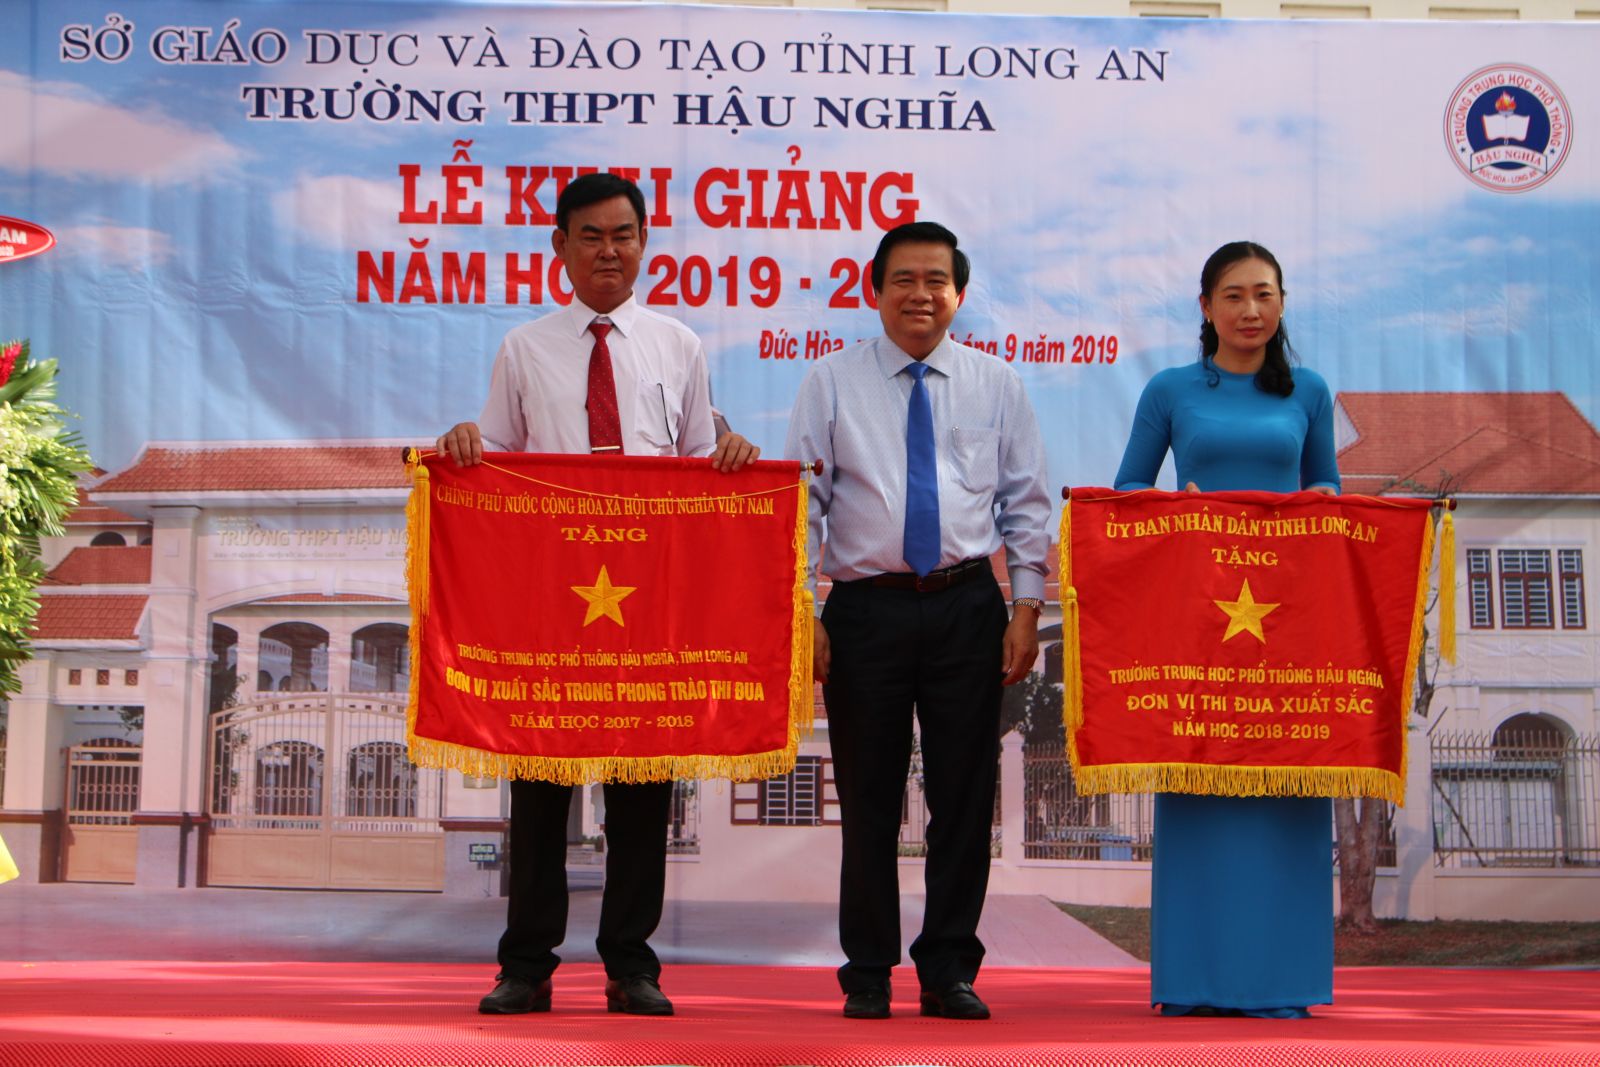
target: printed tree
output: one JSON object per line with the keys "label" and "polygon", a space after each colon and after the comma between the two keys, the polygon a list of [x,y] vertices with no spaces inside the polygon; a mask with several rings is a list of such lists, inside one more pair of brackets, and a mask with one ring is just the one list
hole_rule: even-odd
{"label": "printed tree", "polygon": [[31,362],[28,341],[15,340],[0,346],[0,695],[19,690],[18,664],[32,656],[27,640],[40,606],[35,588],[45,575],[39,556],[39,536],[63,534],[62,520],[77,503],[77,477],[92,467],[89,456],[65,424],[70,416],[55,403],[56,360]]}
{"label": "printed tree", "polygon": [[[1372,908],[1380,848],[1392,818],[1392,805],[1382,798],[1335,798],[1334,807],[1337,838],[1340,897],[1339,926],[1361,934],[1377,933],[1378,925]],[[1423,617],[1422,654],[1418,656],[1411,713],[1415,719],[1427,719],[1435,694],[1440,658],[1437,639],[1426,621],[1438,599],[1437,582]],[[1433,486],[1406,479],[1384,487],[1379,493],[1399,491],[1406,495],[1443,500],[1461,489],[1461,478],[1441,470]],[[1454,581],[1454,575],[1440,572],[1439,581]],[[1441,515],[1436,511],[1432,519],[1437,527]],[[1412,798],[1414,802],[1427,803],[1429,798]]]}

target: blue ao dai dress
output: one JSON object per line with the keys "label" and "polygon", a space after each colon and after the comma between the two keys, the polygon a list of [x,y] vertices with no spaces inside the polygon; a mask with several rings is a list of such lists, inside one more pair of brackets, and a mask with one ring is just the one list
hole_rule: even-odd
{"label": "blue ao dai dress", "polygon": [[[1185,1014],[1197,1008],[1293,1018],[1332,1000],[1333,945],[1331,801],[1325,798],[1210,796],[1161,793],[1156,797],[1152,897],[1152,1002],[1168,1014]],[[1192,481],[1203,491],[1258,490],[1289,493],[1316,486],[1340,487],[1333,442],[1332,400],[1326,382],[1311,370],[1295,369],[1293,394],[1284,398],[1257,389],[1253,375],[1234,374],[1198,362],[1158,373],[1144,389],[1116,482],[1118,490],[1151,487],[1170,448],[1180,488]]]}

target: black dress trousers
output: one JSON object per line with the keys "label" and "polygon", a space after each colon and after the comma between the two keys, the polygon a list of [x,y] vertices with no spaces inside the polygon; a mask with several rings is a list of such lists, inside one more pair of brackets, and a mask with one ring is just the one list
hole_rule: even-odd
{"label": "black dress trousers", "polygon": [[1009,616],[998,585],[987,568],[979,578],[933,593],[847,581],[835,584],[823,609],[833,659],[824,694],[843,827],[839,935],[848,962],[838,972],[846,994],[887,982],[892,967],[900,961],[898,843],[911,749],[913,714],[920,727],[923,782],[929,815],[925,869],[926,909],[922,929],[909,950],[924,990],[975,979],[985,949],[975,933],[987,890],[999,743],[1002,643]]}
{"label": "black dress trousers", "polygon": [[[660,962],[647,942],[661,920],[664,897],[667,837],[672,791],[672,782],[633,784],[610,783],[603,785],[605,802],[606,874],[596,945],[608,977],[619,979],[640,975],[659,978]],[[550,976],[560,961],[554,950],[566,937],[568,894],[566,867],[568,815],[573,787],[538,781],[512,781],[509,831],[510,875],[507,927],[500,940],[497,955],[502,974],[515,975],[537,984]]]}

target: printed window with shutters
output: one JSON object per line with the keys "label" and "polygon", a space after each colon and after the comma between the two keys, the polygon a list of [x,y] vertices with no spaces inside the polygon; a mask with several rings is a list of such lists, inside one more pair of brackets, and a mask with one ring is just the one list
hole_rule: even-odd
{"label": "printed window with shutters", "polygon": [[1558,556],[1562,625],[1563,629],[1582,629],[1586,627],[1586,607],[1584,593],[1584,579],[1582,549],[1559,549]]}
{"label": "printed window with shutters", "polygon": [[1554,592],[1550,549],[1499,549],[1498,554],[1502,626],[1507,629],[1552,629],[1555,624]]}
{"label": "printed window with shutters", "polygon": [[733,788],[731,822],[736,825],[793,826],[837,825],[840,820],[838,801],[832,777],[832,761],[819,756],[799,756],[792,772],[757,782],[734,783]]}
{"label": "printed window with shutters", "polygon": [[1485,548],[1469,548],[1466,553],[1468,578],[1470,611],[1470,626],[1474,629],[1489,629],[1495,626],[1492,565],[1490,549]]}

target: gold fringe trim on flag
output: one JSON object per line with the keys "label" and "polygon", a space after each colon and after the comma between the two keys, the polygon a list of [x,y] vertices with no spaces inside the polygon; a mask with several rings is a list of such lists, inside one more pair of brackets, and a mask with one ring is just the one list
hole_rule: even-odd
{"label": "gold fringe trim on flag", "polygon": [[793,596],[793,624],[790,690],[790,745],[791,767],[798,748],[800,731],[811,732],[814,724],[814,637],[815,597],[807,585],[809,567],[808,546],[809,484],[802,471],[796,491],[796,522],[793,544],[795,556],[795,572]]}
{"label": "gold fringe trim on flag", "polygon": [[1058,549],[1059,601],[1062,607],[1064,652],[1063,677],[1063,715],[1070,765],[1076,770],[1078,763],[1076,734],[1083,724],[1083,693],[1081,663],[1079,603],[1072,576],[1071,537],[1071,498],[1063,502],[1058,534]]}
{"label": "gold fringe trim on flag", "polygon": [[1421,548],[1419,554],[1417,588],[1413,608],[1412,630],[1409,639],[1404,671],[1401,680],[1401,696],[1397,727],[1400,739],[1400,791],[1398,797],[1387,797],[1400,808],[1405,806],[1404,783],[1408,774],[1409,754],[1409,720],[1414,704],[1416,689],[1416,675],[1420,657],[1423,653],[1429,576],[1432,567],[1435,536],[1433,522],[1424,521]]}
{"label": "gold fringe trim on flag", "polygon": [[1169,792],[1224,796],[1295,796],[1376,797],[1403,806],[1405,794],[1405,777],[1382,769],[1353,767],[1265,767],[1195,764],[1121,764],[1080,767],[1074,764],[1074,780],[1079,794]]}
{"label": "gold fringe trim on flag", "polygon": [[730,755],[694,754],[654,757],[619,756],[568,758],[497,753],[413,736],[408,747],[409,759],[418,766],[459,771],[469,777],[549,781],[556,784],[577,785],[612,782],[635,784],[676,780],[719,779],[750,781],[785,774],[794,769],[795,751],[789,748],[757,753]]}
{"label": "gold fringe trim on flag", "polygon": [[418,449],[409,448],[405,458],[407,472],[414,482],[406,506],[407,530],[405,570],[411,614],[408,638],[411,669],[409,673],[407,711],[408,750],[414,762],[418,740],[415,734],[416,719],[419,705],[422,656],[422,637],[428,610],[428,560],[431,544],[429,525],[431,482]]}
{"label": "gold fringe trim on flag", "polygon": [[1456,604],[1455,537],[1452,511],[1446,502],[1441,521],[1439,560],[1439,602],[1440,652],[1442,657],[1452,664],[1456,663]]}
{"label": "gold fringe trim on flag", "polygon": [[[796,563],[792,597],[792,635],[788,703],[788,740],[784,749],[744,754],[692,754],[654,757],[614,756],[574,758],[498,753],[415,735],[415,723],[419,700],[422,622],[426,614],[427,551],[429,546],[427,526],[426,470],[418,464],[412,497],[408,505],[408,577],[412,583],[411,676],[407,718],[408,758],[416,766],[454,770],[476,778],[541,780],[570,786],[605,782],[642,783],[690,779],[758,780],[789,773],[795,766],[802,731],[809,732],[814,725],[812,625],[814,598],[806,586],[807,554],[808,486],[803,478],[797,483],[794,543]],[[415,591],[419,586],[425,591],[421,609]],[[423,494],[421,507],[416,506],[419,492]],[[421,566],[412,562],[420,554]]]}
{"label": "gold fringe trim on flag", "polygon": [[1432,565],[1435,536],[1432,521],[1424,523],[1421,549],[1419,554],[1418,575],[1413,611],[1412,627],[1408,645],[1402,689],[1401,714],[1403,723],[1410,716],[1415,696],[1415,681],[1417,668],[1424,644],[1425,616],[1429,586],[1429,576]]}

